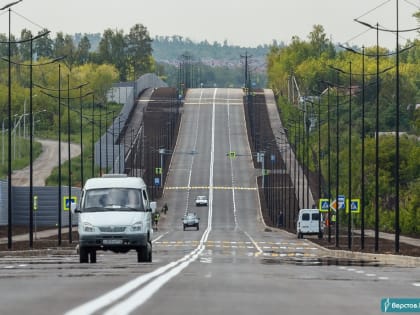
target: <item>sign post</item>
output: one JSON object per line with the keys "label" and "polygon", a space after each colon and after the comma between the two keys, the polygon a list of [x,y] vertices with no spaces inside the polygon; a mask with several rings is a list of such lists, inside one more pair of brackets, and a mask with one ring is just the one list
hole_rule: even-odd
{"label": "sign post", "polygon": [[37,223],[36,216],[38,208],[38,197],[39,196],[35,195],[33,197],[33,203],[34,219],[34,233],[35,241],[37,238]]}

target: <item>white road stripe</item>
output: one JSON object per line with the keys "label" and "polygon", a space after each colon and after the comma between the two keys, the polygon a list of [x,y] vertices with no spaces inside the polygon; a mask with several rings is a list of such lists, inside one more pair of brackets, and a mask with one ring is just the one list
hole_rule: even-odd
{"label": "white road stripe", "polygon": [[66,315],[71,315],[92,314],[116,302],[128,294],[137,289],[142,285],[149,281],[151,282],[141,289],[134,292],[131,296],[121,303],[118,303],[106,312],[107,315],[116,314],[128,314],[133,310],[139,307],[151,297],[157,290],[187,267],[191,262],[195,261],[205,248],[204,244],[207,240],[212,226],[213,198],[213,191],[214,153],[215,111],[215,102],[217,90],[216,88],[213,95],[212,130],[211,157],[210,164],[209,197],[208,226],[203,235],[197,248],[187,255],[176,261],[168,264],[150,273],[141,276],[129,282],[124,285],[109,292],[66,313]]}

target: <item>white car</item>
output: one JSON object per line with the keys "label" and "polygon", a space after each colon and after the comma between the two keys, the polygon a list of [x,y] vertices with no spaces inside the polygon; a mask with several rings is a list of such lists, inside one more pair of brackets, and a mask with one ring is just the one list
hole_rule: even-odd
{"label": "white car", "polygon": [[207,206],[208,204],[208,200],[206,196],[197,196],[195,202],[196,206]]}

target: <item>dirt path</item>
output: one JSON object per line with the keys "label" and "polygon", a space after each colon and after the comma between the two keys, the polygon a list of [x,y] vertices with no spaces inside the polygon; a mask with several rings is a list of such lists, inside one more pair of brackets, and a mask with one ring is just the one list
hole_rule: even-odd
{"label": "dirt path", "polygon": [[[54,168],[58,166],[58,141],[52,140],[44,140],[37,139],[42,145],[42,153],[33,163],[33,186],[45,186],[45,180],[51,173]],[[12,186],[29,186],[29,166],[21,170],[15,171],[12,174]],[[68,160],[68,142],[61,142],[61,164]],[[80,145],[71,143],[70,145],[71,159],[81,154]]]}

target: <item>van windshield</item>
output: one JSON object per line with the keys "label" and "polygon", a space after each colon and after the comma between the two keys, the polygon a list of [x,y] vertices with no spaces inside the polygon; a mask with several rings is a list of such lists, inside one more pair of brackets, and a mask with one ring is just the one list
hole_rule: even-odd
{"label": "van windshield", "polygon": [[95,189],[87,190],[84,197],[82,208],[82,212],[109,211],[145,211],[144,206],[141,195],[141,191],[137,189],[121,188],[104,188],[102,189]]}

